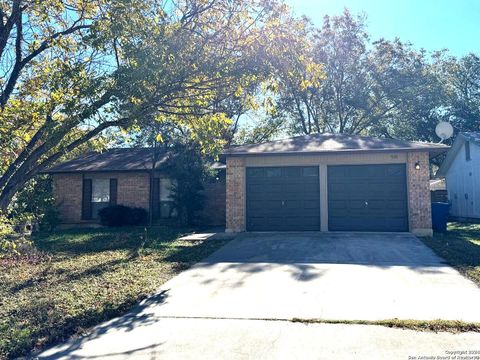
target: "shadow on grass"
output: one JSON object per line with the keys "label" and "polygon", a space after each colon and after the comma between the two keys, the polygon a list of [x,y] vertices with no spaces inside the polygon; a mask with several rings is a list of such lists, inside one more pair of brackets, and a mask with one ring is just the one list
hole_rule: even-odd
{"label": "shadow on grass", "polygon": [[[451,265],[460,266],[480,266],[480,231],[480,227],[474,227],[466,226],[464,227],[451,227],[447,233],[435,233],[433,238],[425,238],[424,241],[431,247],[438,252],[440,256],[444,257]],[[473,241],[478,241],[478,244]]]}
{"label": "shadow on grass", "polygon": [[104,262],[100,264],[91,267],[82,271],[52,270],[49,266],[35,279],[31,278],[22,282],[16,283],[10,290],[13,296],[17,292],[21,291],[33,286],[39,286],[48,281],[48,275],[52,273],[59,278],[56,282],[67,282],[80,280],[86,277],[93,277],[91,276],[100,277],[105,273],[114,271],[117,267],[130,261],[130,258],[124,258]]}
{"label": "shadow on grass", "polygon": [[[6,294],[11,299],[0,310],[0,333],[0,357],[12,358],[24,355],[34,349],[65,340],[70,336],[124,313],[174,275],[206,257],[225,242],[197,242],[173,241],[186,232],[181,229],[149,229],[147,240],[138,238],[145,233],[142,229],[122,229],[105,229],[60,231],[52,234],[36,234],[34,241],[41,250],[49,254],[48,260],[36,266],[25,264],[18,264],[10,269],[5,278],[9,281],[0,284],[0,295]],[[142,307],[137,307],[126,316],[115,320],[111,323],[112,328],[128,330],[154,320],[142,313]],[[99,299],[97,291],[89,291],[88,287],[97,284],[115,290],[114,299],[102,293]],[[161,293],[150,298],[140,306],[145,307],[152,303],[161,304],[165,301],[166,293]],[[109,328],[99,326],[91,335],[100,335]],[[71,290],[83,292],[79,298],[71,295]],[[81,304],[92,304],[96,302],[96,306],[84,306]]]}
{"label": "shadow on grass", "polygon": [[[121,331],[128,332],[142,326],[150,325],[157,320],[150,314],[145,312],[148,307],[158,305],[165,303],[168,296],[168,290],[164,290],[154,295],[149,297],[136,306],[126,314],[94,328],[88,335],[71,340],[64,345],[58,347],[58,349],[53,349],[44,355],[39,354],[38,359],[57,359],[61,357],[65,357],[69,359],[92,358],[99,358],[111,356],[126,355],[134,356],[136,353],[157,347],[162,344],[152,344],[147,346],[131,349],[124,352],[109,353],[91,357],[83,355],[81,356],[73,354],[75,351],[81,348],[84,343],[101,337],[110,332]],[[118,309],[114,312],[119,313]],[[71,321],[76,322],[75,318]]]}
{"label": "shadow on grass", "polygon": [[446,233],[435,233],[433,237],[429,238],[422,238],[422,241],[430,247],[440,256],[445,259],[448,263],[456,268],[480,286],[480,225],[474,224],[450,223]]}
{"label": "shadow on grass", "polygon": [[52,253],[62,253],[70,256],[107,251],[126,250],[134,251],[145,243],[156,249],[162,249],[169,242],[175,240],[186,232],[189,232],[185,229],[161,227],[157,228],[127,227],[122,227],[118,228],[84,229],[65,230],[52,233],[42,233],[36,234],[33,238],[34,243],[40,250]]}

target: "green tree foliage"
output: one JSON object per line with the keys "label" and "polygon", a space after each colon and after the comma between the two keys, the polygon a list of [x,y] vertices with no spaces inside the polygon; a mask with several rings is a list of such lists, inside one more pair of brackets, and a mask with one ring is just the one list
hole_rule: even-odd
{"label": "green tree foliage", "polygon": [[200,146],[194,142],[184,143],[178,142],[170,148],[171,156],[165,167],[165,171],[167,171],[173,180],[172,191],[172,195],[173,207],[177,214],[178,221],[181,226],[187,226],[196,225],[195,223],[197,212],[203,209],[205,200],[203,192],[204,188],[204,184],[212,174],[204,157],[200,155]]}
{"label": "green tree foliage", "polygon": [[237,141],[250,141],[266,140],[280,134],[306,134],[326,132],[354,134],[364,134],[413,140],[438,141],[435,131],[436,124],[443,120],[450,121],[457,131],[478,131],[480,124],[480,61],[477,55],[471,54],[459,59],[448,55],[448,51],[428,53],[398,39],[391,41],[383,39],[372,41],[367,31],[364,16],[354,16],[346,9],[341,16],[326,16],[320,28],[313,27],[307,19],[296,19],[285,15],[277,32],[279,41],[267,47],[271,76],[264,89],[264,116],[254,127],[241,129],[237,135]]}
{"label": "green tree foliage", "polygon": [[[321,29],[304,27],[302,36],[310,45],[299,48],[298,44],[294,44],[292,49],[287,49],[285,53],[290,53],[294,60],[305,59],[300,74],[308,73],[308,69],[316,69],[314,81],[304,81],[305,77],[295,73],[295,69],[299,69],[299,65],[283,54],[276,61],[284,66],[274,66],[279,72],[279,86],[276,99],[277,112],[282,113],[289,125],[290,132],[307,134],[320,132],[359,133],[373,133],[389,136],[392,129],[398,126],[397,121],[410,111],[420,102],[428,111],[437,106],[438,97],[431,99],[432,90],[436,85],[434,76],[430,75],[425,53],[416,51],[408,44],[403,43],[399,40],[391,41],[382,40],[371,42],[365,28],[365,18],[361,16],[355,17],[346,9],[341,16],[325,17]],[[289,80],[290,75],[298,81]],[[300,50],[305,54],[297,54]]]}
{"label": "green tree foliage", "polygon": [[17,195],[12,207],[10,216],[16,219],[21,218],[27,214],[32,215],[32,221],[38,222],[39,225],[42,230],[52,230],[59,224],[60,220],[58,211],[56,205],[52,187],[52,178],[46,175],[41,175],[27,182],[20,192]]}
{"label": "green tree foliage", "polygon": [[440,67],[440,76],[447,96],[446,111],[449,119],[458,130],[469,131],[480,131],[480,60],[479,56],[471,53],[459,59],[452,57],[442,58],[437,62],[437,66]]}
{"label": "green tree foliage", "polygon": [[276,7],[275,2],[254,0],[234,1],[181,0],[177,1],[139,0],[51,0],[39,1],[11,0],[0,5],[0,101],[0,143],[2,150],[0,186],[0,209],[6,209],[12,198],[25,183],[52,164],[110,129],[137,131],[152,121],[166,122],[202,144],[204,151],[218,148],[216,141],[225,141],[223,133],[229,129],[234,113],[248,105],[250,97],[246,93],[254,87],[263,71],[257,60],[260,36],[268,36],[267,25]]}

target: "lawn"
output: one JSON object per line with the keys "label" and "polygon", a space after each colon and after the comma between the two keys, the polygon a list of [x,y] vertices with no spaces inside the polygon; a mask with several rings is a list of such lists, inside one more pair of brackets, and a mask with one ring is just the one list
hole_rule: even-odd
{"label": "lawn", "polygon": [[449,223],[447,233],[435,233],[432,238],[422,238],[423,242],[431,248],[440,256],[446,260],[451,265],[457,269],[463,274],[475,282],[480,286],[480,224]]}
{"label": "lawn", "polygon": [[181,241],[177,237],[186,232],[177,229],[159,228],[146,230],[138,229],[102,229],[58,231],[52,234],[39,234],[32,239],[42,254],[19,262],[12,262],[0,258],[0,329],[0,358],[10,358],[26,354],[30,351],[84,332],[94,325],[123,313],[130,309],[133,305],[155,291],[160,285],[188,267],[202,259],[227,242],[218,240],[201,242]]}

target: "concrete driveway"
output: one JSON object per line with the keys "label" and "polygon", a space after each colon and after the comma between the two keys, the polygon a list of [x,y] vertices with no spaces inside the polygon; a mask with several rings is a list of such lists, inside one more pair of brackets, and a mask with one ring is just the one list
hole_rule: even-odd
{"label": "concrete driveway", "polygon": [[480,334],[439,334],[390,329],[376,326],[334,325],[321,324],[307,325],[288,322],[291,318],[343,320],[416,319],[451,319],[467,321],[480,321],[480,289],[445,263],[411,234],[285,233],[281,234],[243,234],[199,264],[164,284],[156,295],[142,303],[135,311],[96,328],[92,335],[51,349],[40,356],[50,358],[83,358],[107,356],[117,358],[132,356],[150,358],[195,358],[202,354],[202,358],[251,358],[263,353],[265,358],[276,358],[275,354],[290,354],[292,358],[350,358],[353,351],[358,359],[384,358],[385,353],[391,358],[424,355],[445,355],[445,351],[470,349],[480,342]]}
{"label": "concrete driveway", "polygon": [[442,319],[472,321],[480,321],[480,289],[473,283],[448,266],[417,238],[409,234],[360,234],[343,233],[321,234],[316,233],[278,234],[243,234],[215,253],[203,263],[169,281],[161,289],[164,295],[163,305],[155,308],[155,315],[175,317],[252,318],[286,319],[297,318],[316,318],[342,320],[418,319],[423,320]]}

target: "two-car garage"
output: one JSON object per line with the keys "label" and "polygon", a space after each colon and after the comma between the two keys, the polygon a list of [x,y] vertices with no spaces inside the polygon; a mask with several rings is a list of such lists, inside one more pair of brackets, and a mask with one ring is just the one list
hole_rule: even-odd
{"label": "two-car garage", "polygon": [[[321,227],[321,208],[328,212],[328,231],[408,231],[408,213],[406,171],[406,164],[371,164],[367,165],[330,165],[326,167],[327,177],[320,177],[320,166],[246,167],[246,231],[319,231]],[[322,207],[320,194],[321,190],[320,178],[326,179],[327,203]]]}
{"label": "two-car garage", "polygon": [[432,236],[431,201],[429,184],[430,178],[430,159],[448,151],[448,145],[346,134],[322,133],[299,136],[259,143],[232,146],[224,151],[226,162],[226,231],[232,232],[255,231],[362,231],[399,232],[408,231],[419,236]]}

